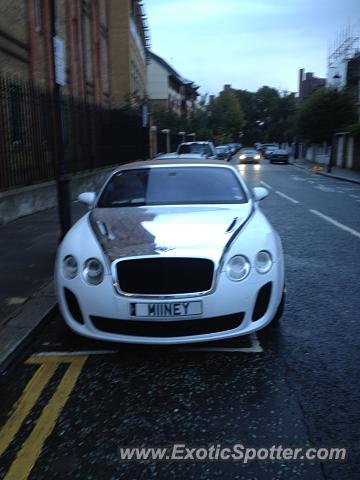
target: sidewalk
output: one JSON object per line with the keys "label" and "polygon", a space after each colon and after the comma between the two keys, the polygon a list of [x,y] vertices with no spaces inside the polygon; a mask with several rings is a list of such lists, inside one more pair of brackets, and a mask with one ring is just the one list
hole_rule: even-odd
{"label": "sidewalk", "polygon": [[355,170],[336,167],[332,167],[331,173],[327,173],[327,166],[313,163],[305,159],[298,159],[296,160],[292,159],[291,161],[292,165],[312,172],[318,174],[328,177],[343,181],[360,184],[360,170]]}
{"label": "sidewalk", "polygon": [[[0,339],[0,370],[7,366],[12,357],[27,338],[39,327],[41,323],[53,310],[56,304],[53,286],[53,268],[59,236],[58,213],[56,207],[35,214],[24,217],[0,227]],[[86,207],[78,203],[72,203],[72,217],[73,223],[87,211]]]}

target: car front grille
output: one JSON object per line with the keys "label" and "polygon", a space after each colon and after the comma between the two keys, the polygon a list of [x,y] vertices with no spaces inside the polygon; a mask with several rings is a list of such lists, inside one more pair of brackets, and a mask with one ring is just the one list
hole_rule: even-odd
{"label": "car front grille", "polygon": [[123,320],[93,316],[89,318],[96,329],[104,332],[123,335],[166,338],[206,334],[222,332],[238,328],[241,324],[244,317],[244,312],[234,314],[220,317],[170,321],[152,321],[130,320]]}
{"label": "car front grille", "polygon": [[127,260],[121,260],[116,265],[117,280],[119,287],[122,292],[130,294],[149,295],[166,295],[187,294],[210,291],[213,282],[214,266],[212,260],[197,258],[165,258],[147,258]]}

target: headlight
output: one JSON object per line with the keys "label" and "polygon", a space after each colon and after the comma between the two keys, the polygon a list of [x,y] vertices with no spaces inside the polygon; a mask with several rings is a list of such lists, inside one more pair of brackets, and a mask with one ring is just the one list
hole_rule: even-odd
{"label": "headlight", "polygon": [[271,268],[273,263],[271,255],[269,252],[264,250],[265,251],[259,251],[256,256],[255,261],[255,267],[258,272],[262,274],[264,274],[268,272]]}
{"label": "headlight", "polygon": [[250,270],[250,264],[246,257],[238,255],[231,258],[228,262],[226,266],[226,272],[231,281],[240,281],[244,279],[248,274]]}
{"label": "headlight", "polygon": [[90,258],[84,263],[83,274],[84,278],[86,282],[92,285],[97,285],[101,283],[103,279],[104,274],[104,270],[102,264],[98,259],[94,258]]}
{"label": "headlight", "polygon": [[240,155],[239,159],[240,158],[242,160],[246,158],[246,156],[244,155]]}
{"label": "headlight", "polygon": [[71,279],[75,278],[78,272],[78,264],[74,256],[70,255],[67,255],[63,260],[63,273],[66,278]]}
{"label": "headlight", "polygon": [[260,155],[256,154],[258,155],[255,155],[254,159],[255,157],[255,160],[260,160],[261,156],[260,158]]}

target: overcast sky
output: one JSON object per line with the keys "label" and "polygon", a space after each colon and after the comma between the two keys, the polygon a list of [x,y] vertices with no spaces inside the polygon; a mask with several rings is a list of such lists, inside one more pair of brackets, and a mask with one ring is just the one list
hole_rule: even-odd
{"label": "overcast sky", "polygon": [[283,90],[298,91],[298,69],[304,68],[318,76],[326,76],[328,48],[330,42],[334,42],[340,31],[349,23],[356,24],[356,29],[360,34],[360,0],[144,0],[150,30],[152,51],[159,55],[172,65],[178,73],[200,85],[200,93],[217,94],[227,82],[234,87],[254,91],[265,84]]}

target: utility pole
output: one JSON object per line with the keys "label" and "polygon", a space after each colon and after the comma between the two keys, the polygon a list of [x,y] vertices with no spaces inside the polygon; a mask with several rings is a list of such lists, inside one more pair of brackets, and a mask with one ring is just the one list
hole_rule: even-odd
{"label": "utility pole", "polygon": [[56,9],[55,0],[49,0],[51,20],[52,59],[53,73],[53,121],[54,139],[55,143],[54,147],[56,167],[56,176],[59,220],[60,224],[60,242],[71,227],[70,185],[70,180],[65,159],[64,143],[63,120],[61,93],[61,86],[66,84],[65,73],[64,45],[63,40],[57,37],[56,14]]}

